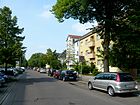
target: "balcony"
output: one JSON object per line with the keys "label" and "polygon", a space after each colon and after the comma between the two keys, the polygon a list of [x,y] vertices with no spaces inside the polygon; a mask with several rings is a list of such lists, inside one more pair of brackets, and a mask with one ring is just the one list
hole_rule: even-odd
{"label": "balcony", "polygon": [[92,48],[93,47],[95,46],[95,42],[94,41],[90,41],[89,43],[88,41],[88,47]]}
{"label": "balcony", "polygon": [[94,53],[90,53],[86,56],[90,59],[95,59],[95,54]]}

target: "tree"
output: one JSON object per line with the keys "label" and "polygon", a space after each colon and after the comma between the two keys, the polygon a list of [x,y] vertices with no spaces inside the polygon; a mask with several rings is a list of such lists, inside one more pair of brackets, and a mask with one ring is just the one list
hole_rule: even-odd
{"label": "tree", "polygon": [[25,57],[25,53],[24,51],[21,57],[20,56],[19,65],[21,67],[27,67],[28,66],[28,62],[26,58]]}
{"label": "tree", "polygon": [[73,18],[73,19],[77,19],[83,24],[88,22],[93,23],[95,19],[98,23],[98,27],[96,28],[96,32],[98,32],[104,40],[103,44],[104,52],[104,71],[108,72],[109,70],[109,49],[110,41],[115,30],[114,28],[115,26],[119,28],[121,28],[116,22],[116,20],[126,19],[129,13],[129,10],[135,7],[131,6],[134,5],[138,2],[140,1],[136,0],[57,0],[57,3],[53,6],[52,11],[55,16],[59,21],[59,22],[63,22],[65,18],[66,19]]}
{"label": "tree", "polygon": [[23,48],[23,44],[22,41],[23,41],[25,37],[20,36],[18,35],[22,34],[23,30],[24,30],[23,28],[19,28],[19,26],[17,26],[17,18],[16,16],[12,17],[12,11],[7,7],[2,7],[4,8],[0,8],[0,51],[1,59],[0,57],[1,63],[5,64],[5,68],[7,72],[7,65],[10,64],[15,65],[16,61],[22,56],[22,53],[25,48],[24,46]]}
{"label": "tree", "polygon": [[58,60],[58,58],[59,54],[55,52],[57,51],[55,49],[54,53],[51,49],[47,49],[46,56],[47,64],[51,66],[50,67],[54,69],[58,69],[62,68],[62,66],[60,60]]}
{"label": "tree", "polygon": [[138,4],[132,5],[131,6],[132,8],[128,11],[129,13],[129,17],[128,15],[126,19],[122,19],[118,21],[120,27],[121,25],[121,28],[114,27],[116,28],[113,29],[116,29],[115,37],[112,38],[114,44],[110,52],[110,59],[111,65],[116,66],[123,70],[126,70],[130,72],[134,69],[138,69],[140,68],[139,64],[140,60],[140,23],[139,25],[140,21],[140,1],[136,3]]}
{"label": "tree", "polygon": [[46,63],[46,57],[45,59],[46,55],[42,53],[35,53],[35,55],[34,53],[28,61],[28,66],[33,67],[45,67]]}

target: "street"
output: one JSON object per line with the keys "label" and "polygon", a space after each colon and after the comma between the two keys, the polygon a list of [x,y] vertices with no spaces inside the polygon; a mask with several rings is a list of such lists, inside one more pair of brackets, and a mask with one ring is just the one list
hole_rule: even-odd
{"label": "street", "polygon": [[95,90],[88,90],[87,85],[76,82],[65,82],[58,80],[55,79],[51,77],[48,77],[47,74],[42,74],[38,72],[30,70],[27,70],[20,78],[18,82],[13,86],[10,93],[5,100],[2,105],[139,105],[140,101],[140,97],[139,95],[129,96],[126,95],[111,97],[107,94],[104,92],[99,91]]}

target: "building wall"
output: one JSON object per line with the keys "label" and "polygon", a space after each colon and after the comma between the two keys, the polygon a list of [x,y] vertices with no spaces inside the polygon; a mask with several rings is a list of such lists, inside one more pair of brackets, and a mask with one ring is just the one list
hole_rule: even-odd
{"label": "building wall", "polygon": [[75,57],[75,61],[78,62],[79,62],[79,40],[75,41],[74,45],[75,53],[74,52]]}
{"label": "building wall", "polygon": [[[68,36],[67,41],[66,59],[68,61],[70,61],[66,64],[68,69],[72,69],[74,64],[73,60],[78,61],[80,61],[79,57],[80,58],[81,58],[83,62],[83,57],[84,59],[84,60],[89,66],[92,63],[94,63],[96,67],[100,72],[104,72],[103,63],[103,58],[98,56],[98,55],[102,55],[99,53],[104,50],[103,49],[102,45],[103,39],[100,39],[100,36],[96,33],[93,34],[90,32],[86,34],[79,38],[73,38]],[[110,68],[110,72],[116,72],[120,70],[116,67],[108,67]]]}
{"label": "building wall", "polygon": [[103,51],[102,44],[101,44],[103,40],[99,38],[101,37],[96,33],[93,34],[89,33],[87,34],[80,39],[80,56],[84,56],[85,60],[87,63],[88,64],[94,63],[95,65],[99,70],[99,71],[103,71],[103,63],[102,58],[101,58],[96,55],[100,55],[100,51]]}
{"label": "building wall", "polygon": [[[73,67],[74,63],[75,65],[74,60],[79,58],[78,54],[76,57],[75,52],[76,54],[78,50],[79,51],[79,45],[77,46],[76,47],[75,43],[80,37],[81,36],[69,35],[67,38],[66,42],[67,44],[66,54],[66,58],[67,64],[66,62],[67,68],[68,69],[73,69]],[[78,53],[79,53],[80,52],[78,52]],[[78,56],[78,57],[77,58],[77,56]]]}
{"label": "building wall", "polygon": [[89,33],[85,36],[82,36],[84,37],[80,39],[80,56],[84,56],[84,58],[87,63],[88,64],[95,63],[95,50],[94,52],[95,44],[94,35]]}

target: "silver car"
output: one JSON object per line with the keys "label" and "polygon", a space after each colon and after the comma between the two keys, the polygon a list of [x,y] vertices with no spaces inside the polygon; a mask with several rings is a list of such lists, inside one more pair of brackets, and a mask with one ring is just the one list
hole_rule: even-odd
{"label": "silver car", "polygon": [[95,88],[96,89],[107,91],[110,96],[114,96],[116,92],[117,93],[125,93],[136,92],[138,89],[137,82],[133,80],[132,76],[128,73],[113,73],[110,72],[106,73],[101,73],[96,76],[92,78],[88,81],[88,88],[91,90]]}

